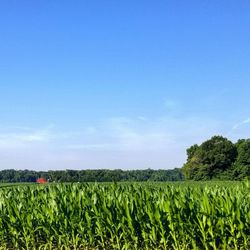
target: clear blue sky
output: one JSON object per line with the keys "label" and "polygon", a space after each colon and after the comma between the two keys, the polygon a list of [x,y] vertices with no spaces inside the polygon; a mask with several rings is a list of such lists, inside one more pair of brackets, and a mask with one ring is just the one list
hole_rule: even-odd
{"label": "clear blue sky", "polygon": [[102,1],[22,0],[2,0],[0,7],[0,168],[33,169],[130,168],[166,168],[181,167],[186,158],[185,149],[193,143],[199,143],[215,134],[220,134],[234,141],[240,138],[248,138],[250,129],[250,2],[246,0],[162,1]]}

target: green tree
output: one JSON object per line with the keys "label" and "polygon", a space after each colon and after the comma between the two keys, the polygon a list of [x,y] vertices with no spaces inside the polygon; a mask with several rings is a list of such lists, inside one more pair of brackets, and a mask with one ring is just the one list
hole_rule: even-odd
{"label": "green tree", "polygon": [[237,149],[237,153],[238,153],[236,161],[234,165],[234,172],[233,174],[235,179],[239,179],[250,178],[250,139],[245,139],[247,140],[239,140],[236,144]]}
{"label": "green tree", "polygon": [[216,177],[231,167],[235,160],[237,155],[237,150],[235,145],[230,141],[228,139],[221,136],[213,136],[212,138],[202,143],[200,146],[194,145],[187,149],[187,163],[183,167],[183,172],[187,179],[200,180],[208,180]]}

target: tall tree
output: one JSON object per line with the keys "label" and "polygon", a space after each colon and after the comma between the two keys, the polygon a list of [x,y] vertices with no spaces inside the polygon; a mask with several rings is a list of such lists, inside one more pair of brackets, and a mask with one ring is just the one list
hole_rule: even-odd
{"label": "tall tree", "polygon": [[188,157],[187,162],[183,167],[183,171],[187,179],[202,180],[206,180],[211,179],[217,176],[224,171],[230,168],[234,162],[236,158],[237,154],[237,150],[235,145],[230,141],[228,139],[221,136],[213,136],[212,138],[202,143],[200,146],[194,145],[187,149],[187,153]]}
{"label": "tall tree", "polygon": [[237,151],[238,155],[236,161],[234,165],[234,177],[235,179],[239,179],[250,178],[250,139],[245,139],[247,140],[240,140],[236,143]]}

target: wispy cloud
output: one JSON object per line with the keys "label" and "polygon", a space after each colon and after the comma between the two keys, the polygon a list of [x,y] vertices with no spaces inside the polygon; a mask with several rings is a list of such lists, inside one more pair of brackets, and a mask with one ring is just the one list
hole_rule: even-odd
{"label": "wispy cloud", "polygon": [[124,151],[143,151],[147,152],[151,151],[163,151],[167,152],[169,149],[178,148],[182,148],[190,143],[194,143],[213,135],[215,133],[217,134],[221,132],[219,123],[215,121],[211,121],[194,118],[181,118],[177,119],[167,117],[151,120],[145,117],[144,119],[121,117],[117,117],[113,118],[109,118],[102,122],[102,126],[95,127],[95,134],[89,136],[82,134],[77,143],[70,143],[67,147],[72,149],[73,148],[95,150]]}
{"label": "wispy cloud", "polygon": [[[250,118],[248,118],[244,120],[233,125],[231,129],[227,132],[226,136],[229,136],[237,140],[241,138],[242,136],[245,137],[246,135],[244,131],[245,129],[244,125],[249,124],[250,122]],[[248,135],[249,137],[249,134]]]}
{"label": "wispy cloud", "polygon": [[5,148],[12,148],[31,145],[35,143],[38,143],[47,142],[52,138],[52,134],[51,133],[52,128],[51,126],[47,126],[47,127],[40,129],[34,129],[28,128],[22,129],[24,128],[16,127],[15,129],[11,128],[12,131],[4,132],[0,132],[0,147]]}
{"label": "wispy cloud", "polygon": [[95,149],[93,150],[99,149],[97,150],[102,149],[113,149],[119,145],[115,144],[101,143],[100,143],[98,144],[77,144],[67,145],[67,148],[70,149]]}
{"label": "wispy cloud", "polygon": [[178,103],[176,101],[170,100],[165,100],[164,103],[165,108],[170,109],[174,108],[178,106]]}
{"label": "wispy cloud", "polygon": [[246,119],[236,124],[232,127],[232,130],[234,130],[245,124],[250,123],[250,118],[249,118],[247,119]]}
{"label": "wispy cloud", "polygon": [[180,112],[182,108],[181,109],[181,104],[179,100],[169,99],[165,99],[163,103],[163,105],[166,111],[167,111],[173,114],[175,113],[179,113]]}
{"label": "wispy cloud", "polygon": [[78,130],[69,131],[49,126],[38,129],[13,129],[7,133],[0,130],[0,167],[6,165],[19,168],[23,166],[31,168],[47,169],[56,168],[79,168],[84,167],[91,168],[166,168],[180,166],[185,162],[186,156],[186,148],[195,143],[199,143],[215,134],[221,134],[223,131],[223,126],[220,122],[197,117],[182,117],[176,118],[170,117],[159,117],[155,119],[143,116],[137,116],[135,117],[119,117],[107,118],[89,126],[83,127]]}

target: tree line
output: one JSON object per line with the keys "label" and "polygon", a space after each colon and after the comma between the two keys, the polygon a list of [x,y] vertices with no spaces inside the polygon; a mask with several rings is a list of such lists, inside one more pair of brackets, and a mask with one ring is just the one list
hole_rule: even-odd
{"label": "tree line", "polygon": [[198,144],[193,145],[187,149],[187,160],[183,167],[179,168],[164,170],[154,170],[150,169],[142,170],[122,170],[118,169],[114,170],[103,169],[95,170],[77,170],[43,171],[21,170],[8,169],[0,171],[0,182],[4,183],[27,182],[35,182],[41,177],[51,182],[99,182],[140,181],[172,181],[193,180],[211,180],[215,179],[220,180],[237,180],[250,179],[250,139],[241,139],[234,143],[222,136],[213,136],[212,138],[198,145]]}
{"label": "tree line", "polygon": [[237,180],[250,179],[250,139],[241,139],[234,143],[224,137],[220,136],[213,136],[212,138],[204,142],[200,145],[196,144],[187,149],[187,161],[184,165],[182,169],[185,179],[190,180],[210,180],[214,179],[233,180]]}
{"label": "tree line", "polygon": [[180,181],[184,179],[181,169],[175,168],[176,169],[164,170],[154,170],[150,169],[142,170],[119,170],[121,169],[113,170],[104,169],[94,170],[75,170],[53,171],[43,171],[21,170],[16,170],[12,169],[0,171],[0,182],[4,183],[27,182],[35,182],[41,177],[51,182],[103,182],[136,181]]}

